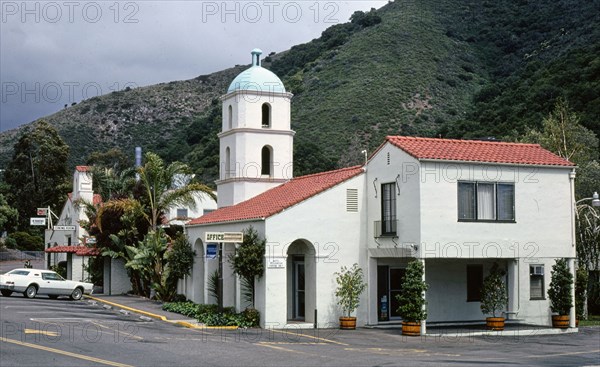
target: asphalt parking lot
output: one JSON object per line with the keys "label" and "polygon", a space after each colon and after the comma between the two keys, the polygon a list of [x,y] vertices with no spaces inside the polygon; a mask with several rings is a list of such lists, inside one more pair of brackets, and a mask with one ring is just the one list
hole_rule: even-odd
{"label": "asphalt parking lot", "polygon": [[345,331],[334,329],[306,330],[274,330],[252,329],[244,330],[190,329],[162,321],[150,319],[88,301],[71,301],[65,298],[53,300],[40,296],[30,300],[18,295],[0,298],[0,366],[13,366],[274,366],[367,366],[400,365],[405,366],[476,365],[491,364],[503,366],[591,366],[600,364],[600,328],[583,328],[576,334],[524,337],[403,337],[398,330],[360,329],[353,331]]}

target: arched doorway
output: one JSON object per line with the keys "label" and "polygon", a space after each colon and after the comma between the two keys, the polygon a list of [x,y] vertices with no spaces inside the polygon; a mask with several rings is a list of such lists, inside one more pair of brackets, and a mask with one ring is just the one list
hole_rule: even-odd
{"label": "arched doorway", "polygon": [[307,240],[300,239],[295,241],[288,247],[287,254],[287,307],[288,319],[294,321],[314,322],[314,314],[316,307],[316,266],[314,246]]}
{"label": "arched doorway", "polygon": [[195,256],[192,271],[192,291],[191,298],[193,302],[201,304],[201,303],[205,303],[204,289],[205,279],[205,259],[204,254],[205,252],[203,243],[201,239],[197,239],[194,245]]}

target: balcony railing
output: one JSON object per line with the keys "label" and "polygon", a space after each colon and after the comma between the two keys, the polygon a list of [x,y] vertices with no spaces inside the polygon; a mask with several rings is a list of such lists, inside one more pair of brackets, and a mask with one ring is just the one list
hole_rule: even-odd
{"label": "balcony railing", "polygon": [[384,221],[374,221],[374,232],[376,238],[383,237],[398,237],[397,232],[398,224],[398,220],[386,220]]}

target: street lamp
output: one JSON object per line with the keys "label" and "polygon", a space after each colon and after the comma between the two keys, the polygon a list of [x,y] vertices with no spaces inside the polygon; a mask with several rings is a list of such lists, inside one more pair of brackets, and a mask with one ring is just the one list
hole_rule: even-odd
{"label": "street lamp", "polygon": [[599,207],[600,205],[600,200],[598,192],[594,192],[593,196],[592,197],[592,206]]}
{"label": "street lamp", "polygon": [[594,192],[592,196],[593,197],[584,198],[577,201],[576,204],[577,205],[581,202],[589,200],[591,200],[591,202],[592,206],[596,207],[600,207],[600,197],[598,193],[599,192]]}

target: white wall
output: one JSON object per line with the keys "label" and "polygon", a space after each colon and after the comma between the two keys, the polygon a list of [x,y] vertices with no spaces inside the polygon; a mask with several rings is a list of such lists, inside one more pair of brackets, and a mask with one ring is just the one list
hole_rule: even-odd
{"label": "white wall", "polygon": [[[359,175],[333,188],[323,192],[266,220],[267,239],[268,243],[267,262],[271,259],[287,259],[289,245],[296,240],[301,239],[313,245],[316,253],[315,282],[316,308],[318,312],[318,327],[334,327],[338,325],[338,319],[342,314],[334,294],[336,286],[334,273],[339,271],[342,265],[350,267],[357,262],[363,269],[366,278],[367,272],[366,246],[363,228],[366,224],[364,218],[360,213],[364,213],[364,175]],[[287,323],[288,298],[287,285],[287,261],[284,261],[286,268],[271,268],[267,266],[263,285],[266,293],[265,302],[266,313],[263,313],[263,326],[282,327]],[[346,212],[346,189],[358,189],[359,199],[359,212]],[[357,313],[358,323],[362,325],[366,322],[367,292],[362,297],[361,306]],[[312,322],[314,310],[306,309],[307,321]],[[310,267],[306,266],[307,273],[311,271]],[[307,282],[307,293],[311,285]]]}
{"label": "white wall", "polygon": [[[373,248],[382,247],[395,247],[395,243],[389,238],[379,238],[375,243],[374,222],[382,220],[381,191],[381,184],[396,183],[396,213],[398,222],[396,243],[413,244],[420,242],[420,222],[421,214],[420,201],[421,195],[419,178],[412,173],[418,170],[418,161],[398,148],[387,143],[368,161],[366,183],[368,207],[367,212],[367,226],[369,246]],[[389,165],[387,158],[389,153]]]}
{"label": "white wall", "polygon": [[[553,257],[575,257],[575,250],[571,243],[571,195],[569,177],[569,169],[492,165],[423,162],[418,175],[421,182],[421,241],[420,256],[437,258],[452,257],[467,258]],[[458,185],[457,180],[499,182],[515,182],[515,209],[516,223],[458,222]]]}
{"label": "white wall", "polygon": [[177,217],[177,209],[188,209],[188,218],[197,218],[207,213],[206,211],[215,210],[217,209],[217,202],[205,193],[198,193],[194,195],[196,204],[195,208],[187,207],[175,207],[169,208],[166,218],[171,221],[168,223],[175,225],[183,225],[189,220],[171,220]]}

